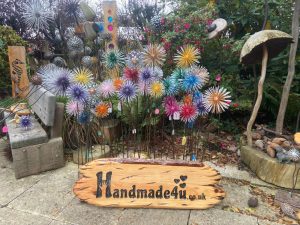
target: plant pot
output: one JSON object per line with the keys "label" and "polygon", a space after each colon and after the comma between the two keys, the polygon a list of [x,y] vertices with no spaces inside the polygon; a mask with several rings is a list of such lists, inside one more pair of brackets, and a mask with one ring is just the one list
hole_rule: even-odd
{"label": "plant pot", "polygon": [[100,124],[100,130],[103,138],[106,143],[111,143],[113,142],[120,137],[121,133],[120,130],[120,124],[119,120],[115,119],[109,119],[105,120],[102,120]]}

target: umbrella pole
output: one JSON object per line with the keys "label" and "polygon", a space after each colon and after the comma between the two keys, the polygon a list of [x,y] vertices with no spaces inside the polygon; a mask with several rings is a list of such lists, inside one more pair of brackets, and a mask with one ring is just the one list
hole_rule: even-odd
{"label": "umbrella pole", "polygon": [[264,45],[263,48],[263,54],[262,63],[261,74],[260,79],[258,83],[258,93],[255,105],[254,106],[251,116],[247,125],[247,140],[248,146],[252,146],[252,128],[255,121],[262,101],[263,91],[263,86],[266,75],[266,71],[268,59],[268,51],[266,45]]}

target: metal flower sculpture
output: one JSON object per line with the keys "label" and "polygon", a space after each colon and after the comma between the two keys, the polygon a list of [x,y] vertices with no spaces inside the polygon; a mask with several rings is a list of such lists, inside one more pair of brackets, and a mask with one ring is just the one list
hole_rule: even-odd
{"label": "metal flower sculpture", "polygon": [[104,118],[108,116],[109,112],[109,105],[106,103],[102,103],[98,104],[95,108],[95,113],[97,117]]}
{"label": "metal flower sculpture", "polygon": [[231,98],[230,94],[225,88],[221,87],[212,87],[207,90],[206,90],[204,95],[203,98],[204,104],[206,108],[209,112],[216,113],[218,114],[223,112],[229,107],[231,102],[230,98]]}
{"label": "metal flower sculpture", "polygon": [[92,72],[88,69],[84,67],[80,68],[76,68],[73,70],[74,74],[74,81],[78,83],[86,86],[87,85],[91,82],[92,82],[93,76]]}
{"label": "metal flower sculpture", "polygon": [[67,93],[68,98],[71,100],[82,103],[86,103],[87,102],[89,98],[89,94],[87,89],[82,85],[78,84],[73,84],[75,85],[70,86],[70,88],[68,88]]}
{"label": "metal flower sculpture", "polygon": [[37,71],[37,75],[41,76],[42,80],[43,80],[43,84],[46,89],[52,93],[59,96],[64,96],[66,93],[67,89],[71,86],[73,77],[73,73],[69,69],[53,66],[55,65],[50,64],[47,65],[42,67]]}
{"label": "metal flower sculpture", "polygon": [[127,56],[127,60],[126,62],[128,67],[131,68],[139,68],[143,66],[142,56],[141,52],[137,51],[133,51],[129,52]]}
{"label": "metal flower sculpture", "polygon": [[106,68],[111,69],[123,68],[125,65],[125,55],[121,52],[117,50],[109,50],[103,55],[102,60]]}
{"label": "metal flower sculpture", "polygon": [[128,102],[132,101],[137,95],[137,88],[132,82],[128,81],[124,83],[119,90],[118,94],[120,99],[120,100]]}
{"label": "metal flower sculpture", "polygon": [[20,125],[23,129],[27,130],[31,128],[33,124],[32,123],[30,116],[21,116],[20,121]]}
{"label": "metal flower sculpture", "polygon": [[209,74],[208,70],[204,67],[193,66],[188,70],[189,72],[187,73],[191,73],[196,75],[200,77],[202,81],[203,85],[207,84],[209,80]]}
{"label": "metal flower sculpture", "polygon": [[189,122],[194,122],[198,115],[197,107],[193,104],[183,104],[180,108],[180,110],[181,120],[186,123]]}
{"label": "metal flower sculpture", "polygon": [[53,18],[52,13],[43,1],[39,0],[32,0],[27,3],[26,2],[23,6],[22,18],[28,28],[31,28],[37,31],[42,30],[47,30],[49,27],[49,23],[53,21]]}
{"label": "metal flower sculpture", "polygon": [[153,67],[157,66],[160,67],[162,66],[164,62],[166,57],[166,53],[165,50],[162,45],[156,44],[150,44],[144,49],[143,53],[142,51],[144,65],[149,67]]}
{"label": "metal flower sculpture", "polygon": [[78,37],[76,36],[74,36],[70,38],[67,42],[67,46],[69,51],[82,52],[84,51],[84,44],[82,40]]}
{"label": "metal flower sculpture", "polygon": [[68,115],[73,116],[77,116],[82,113],[84,109],[84,105],[82,103],[75,101],[71,101],[73,100],[69,101],[68,101],[66,105],[66,111]]}
{"label": "metal flower sculpture", "polygon": [[154,81],[150,86],[150,95],[154,97],[159,97],[163,96],[164,92],[164,86],[162,82],[158,81]]}
{"label": "metal flower sculpture", "polygon": [[107,98],[111,97],[115,92],[115,89],[113,81],[109,79],[110,80],[106,80],[102,82],[99,86],[98,90],[101,97],[106,99]]}
{"label": "metal flower sculpture", "polygon": [[175,61],[177,62],[177,66],[180,68],[187,68],[192,66],[198,63],[199,57],[200,59],[200,54],[198,50],[198,49],[191,45],[186,45],[188,46],[181,47],[179,51],[178,49],[177,55],[175,57]]}

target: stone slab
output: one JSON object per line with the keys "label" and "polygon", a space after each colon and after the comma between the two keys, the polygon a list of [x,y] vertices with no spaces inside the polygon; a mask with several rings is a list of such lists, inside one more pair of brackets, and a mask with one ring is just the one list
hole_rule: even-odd
{"label": "stone slab", "polygon": [[[270,157],[261,151],[255,149],[248,146],[242,146],[241,151],[241,157],[243,161],[258,177],[264,181],[281,187],[288,188],[293,188],[293,175],[295,168],[295,164],[284,164],[280,163],[274,158]],[[298,178],[296,185],[296,189],[300,189],[300,172]],[[297,163],[297,168],[300,168],[300,163]]]}
{"label": "stone slab", "polygon": [[118,218],[121,216],[123,209],[117,208],[102,208],[91,205],[89,205],[83,202],[81,202],[76,198],[74,198],[69,205],[68,204],[65,208],[59,215],[56,219],[60,221],[77,224],[84,225],[116,225],[118,222]]}
{"label": "stone slab", "polygon": [[53,126],[55,115],[56,98],[53,94],[42,87],[40,86],[31,86],[32,90],[30,94],[29,93],[28,101],[32,109],[38,116],[46,126]]}
{"label": "stone slab", "polygon": [[152,225],[156,224],[163,225],[184,225],[188,223],[189,213],[190,215],[190,210],[171,210],[149,209],[126,209],[122,214],[118,220],[118,225]]}
{"label": "stone slab", "polygon": [[258,225],[282,225],[282,224],[270,221],[258,219]]}
{"label": "stone slab", "polygon": [[74,224],[76,223],[72,223],[64,222],[56,220],[52,220],[52,222],[48,225],[79,225],[78,223]]}
{"label": "stone slab", "polygon": [[[72,164],[54,171],[49,171],[45,173],[43,178],[37,183],[9,204],[8,207],[18,210],[51,218],[51,219],[55,219],[71,201],[74,197],[72,190],[73,185],[76,179],[77,173],[76,167]],[[23,178],[25,180],[29,178]]]}
{"label": "stone slab", "polygon": [[62,167],[64,164],[63,142],[62,138],[55,138],[46,143],[37,145],[29,146],[21,148],[16,149],[12,149],[13,162],[15,173],[16,178],[21,178],[27,176]]}
{"label": "stone slab", "polygon": [[255,217],[250,216],[231,212],[217,209],[210,209],[208,210],[204,210],[200,211],[192,210],[190,216],[189,222],[188,225],[257,225],[257,218]]}
{"label": "stone slab", "polygon": [[48,225],[51,221],[51,219],[49,218],[24,212],[11,209],[6,207],[7,208],[0,208],[0,225],[20,225],[18,224],[27,225]]}
{"label": "stone slab", "polygon": [[13,169],[7,168],[0,168],[0,208],[8,204],[19,196],[21,195],[33,186],[43,178],[44,176],[43,174],[39,175],[34,175],[26,178],[18,179],[15,178]]}
{"label": "stone slab", "polygon": [[9,116],[6,120],[6,124],[8,128],[8,131],[10,143],[11,148],[14,149],[25,147],[27,146],[40,144],[45,143],[48,141],[48,137],[46,132],[45,131],[36,119],[32,116],[31,115],[32,125],[33,125],[31,129],[27,130],[25,130],[21,127],[13,122],[9,122],[14,118]]}
{"label": "stone slab", "polygon": [[238,209],[244,212],[249,212],[250,209],[248,205],[248,199],[253,196],[258,198],[258,207],[256,208],[251,209],[251,215],[255,216],[259,216],[270,220],[275,220],[277,219],[276,214],[276,212],[272,210],[272,207],[268,204],[262,201],[261,197],[259,196],[255,196],[251,194],[251,188],[247,185],[239,185],[223,179],[220,184],[221,184],[226,194],[226,196],[220,204],[215,207],[215,208],[219,209],[232,208]]}

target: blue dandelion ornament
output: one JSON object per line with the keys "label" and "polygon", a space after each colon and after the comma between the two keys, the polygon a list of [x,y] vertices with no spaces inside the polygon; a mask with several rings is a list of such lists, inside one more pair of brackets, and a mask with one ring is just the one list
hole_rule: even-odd
{"label": "blue dandelion ornament", "polygon": [[30,116],[21,116],[20,120],[20,124],[21,128],[23,128],[25,130],[30,130],[28,129],[32,128],[32,122]]}
{"label": "blue dandelion ornament", "polygon": [[90,113],[87,111],[83,111],[78,117],[78,123],[82,125],[88,124],[90,121]]}
{"label": "blue dandelion ornament", "polygon": [[181,85],[182,89],[186,92],[192,93],[190,92],[198,91],[202,86],[202,82],[199,76],[197,76],[193,74],[187,74],[183,79]]}

